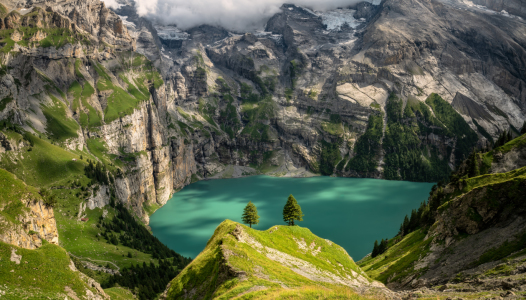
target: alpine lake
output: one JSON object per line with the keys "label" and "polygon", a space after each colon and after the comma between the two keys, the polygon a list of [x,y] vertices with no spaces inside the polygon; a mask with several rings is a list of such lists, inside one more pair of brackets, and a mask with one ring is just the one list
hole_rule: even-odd
{"label": "alpine lake", "polygon": [[254,176],[242,178],[199,181],[188,186],[173,195],[166,205],[156,211],[150,218],[150,225],[154,235],[169,247],[184,256],[194,258],[201,252],[219,224],[227,218],[240,223],[244,207],[251,200],[257,207],[260,218],[259,224],[252,227],[259,230],[266,230],[275,225],[285,225],[282,216],[283,208],[290,194],[294,195],[301,207],[304,215],[303,221],[295,224],[308,228],[315,234],[340,245],[357,261],[372,251],[374,241],[394,237],[397,233],[405,215],[410,215],[412,209],[417,209],[421,203],[427,200],[433,183],[422,183],[355,178],[316,177],[306,178],[282,178],[266,176]]}

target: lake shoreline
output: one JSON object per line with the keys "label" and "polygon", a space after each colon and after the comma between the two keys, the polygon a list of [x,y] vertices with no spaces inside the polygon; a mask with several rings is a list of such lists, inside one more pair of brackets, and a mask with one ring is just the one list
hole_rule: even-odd
{"label": "lake shoreline", "polygon": [[150,217],[150,224],[153,234],[175,251],[187,256],[195,257],[204,247],[218,224],[227,219],[240,222],[242,210],[248,201],[252,201],[258,208],[261,222],[256,228],[269,228],[283,223],[281,213],[287,197],[291,193],[297,198],[305,215],[304,222],[298,223],[302,227],[307,227],[318,236],[329,239],[345,248],[353,257],[362,257],[371,251],[374,240],[393,237],[397,233],[404,216],[419,206],[421,202],[426,201],[433,183],[420,183],[363,178],[319,176],[311,177],[278,177],[265,175],[239,177],[235,180],[227,181],[212,180],[222,178],[212,178],[191,184],[174,194],[170,200]]}

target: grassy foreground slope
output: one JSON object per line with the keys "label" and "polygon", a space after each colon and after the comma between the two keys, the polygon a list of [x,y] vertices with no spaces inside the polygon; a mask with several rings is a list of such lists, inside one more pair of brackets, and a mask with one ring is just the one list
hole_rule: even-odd
{"label": "grassy foreground slope", "polygon": [[53,244],[46,243],[37,250],[29,250],[0,242],[0,282],[2,283],[0,287],[2,299],[58,299],[62,300],[68,298],[75,299],[73,296],[83,299],[92,299],[98,292],[95,288],[88,286],[83,279],[84,275],[70,267],[70,258],[65,250]]}
{"label": "grassy foreground slope", "polygon": [[389,293],[383,285],[370,279],[355,263],[343,248],[327,240],[317,237],[307,229],[296,226],[275,226],[265,231],[259,231],[226,219],[219,225],[203,252],[171,282],[165,294],[166,299],[233,299],[302,299],[309,298],[316,299],[320,297],[328,299],[367,299],[371,297],[378,299],[386,298]]}

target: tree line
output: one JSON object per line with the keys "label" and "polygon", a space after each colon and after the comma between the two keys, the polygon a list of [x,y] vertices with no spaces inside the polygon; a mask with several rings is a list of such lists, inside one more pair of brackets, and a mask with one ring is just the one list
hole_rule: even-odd
{"label": "tree line", "polygon": [[157,295],[165,290],[168,283],[180,273],[180,272],[187,264],[183,265],[174,257],[172,260],[168,259],[160,259],[157,267],[153,262],[134,265],[133,263],[129,268],[123,268],[120,272],[120,274],[112,275],[109,277],[108,281],[103,283],[102,287],[106,289],[111,287],[118,286],[126,287],[133,291],[139,300],[143,300],[156,299]]}
{"label": "tree line", "polygon": [[[297,201],[291,193],[288,198],[283,210],[283,220],[290,226],[294,226],[296,221],[303,221],[303,214],[300,206]],[[242,216],[242,222],[251,226],[259,224],[259,216],[257,211],[257,207],[250,201],[244,209]]]}
{"label": "tree line", "polygon": [[129,212],[121,203],[117,203],[115,207],[117,215],[110,220],[105,220],[101,217],[97,226],[104,231],[100,234],[110,243],[116,245],[121,244],[127,247],[146,253],[151,254],[154,259],[164,259],[173,257],[174,261],[178,261],[180,266],[184,266],[192,260],[184,257],[170,249],[149,232],[146,228],[136,221],[134,217]]}
{"label": "tree line", "polygon": [[108,185],[111,179],[112,183],[113,183],[113,178],[110,176],[108,176],[108,171],[105,165],[104,165],[100,162],[95,163],[92,161],[88,159],[88,165],[85,166],[84,171],[86,176],[91,179],[102,184]]}

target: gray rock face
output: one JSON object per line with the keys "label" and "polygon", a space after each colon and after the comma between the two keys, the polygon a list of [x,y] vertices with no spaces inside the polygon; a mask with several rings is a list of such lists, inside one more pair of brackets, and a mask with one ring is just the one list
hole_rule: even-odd
{"label": "gray rock face", "polygon": [[[175,36],[159,35],[154,24],[138,16],[131,1],[121,1],[124,5],[117,12],[124,20],[95,0],[53,1],[7,1],[8,8],[39,6],[55,15],[57,23],[87,35],[90,43],[66,44],[58,49],[54,47],[27,47],[17,44],[13,51],[22,55],[4,54],[1,60],[13,68],[0,81],[0,96],[16,99],[0,112],[0,117],[24,126],[28,121],[40,132],[46,132],[46,119],[39,107],[43,102],[50,103],[51,99],[41,99],[33,96],[45,90],[46,81],[40,77],[45,73],[61,90],[67,90],[77,75],[72,65],[78,58],[81,62],[79,72],[97,91],[86,101],[103,117],[115,90],[99,91],[97,83],[103,78],[96,69],[98,62],[108,71],[112,84],[127,91],[142,70],[132,70],[121,77],[122,53],[135,49],[150,59],[162,72],[164,84],[147,86],[151,97],[136,106],[133,111],[111,121],[102,120],[95,128],[85,127],[78,132],[79,138],[67,140],[65,148],[85,148],[87,138],[100,138],[107,146],[109,154],[119,156],[122,152],[136,155],[123,168],[123,174],[115,180],[115,195],[147,221],[143,205],[164,204],[172,193],[197,178],[223,178],[242,172],[255,173],[248,166],[258,165],[261,171],[280,176],[306,176],[319,172],[329,152],[336,158],[329,167],[342,176],[383,177],[384,156],[382,145],[373,150],[372,159],[379,162],[377,170],[366,173],[347,168],[335,169],[337,163],[343,168],[356,154],[355,144],[366,131],[370,116],[383,116],[383,133],[389,120],[386,111],[389,95],[396,94],[406,107],[409,98],[414,103],[423,102],[431,93],[437,93],[457,110],[473,130],[479,133],[480,145],[486,145],[479,126],[494,138],[511,126],[522,127],[526,112],[525,37],[526,26],[523,20],[473,7],[463,11],[461,2],[430,0],[384,0],[380,6],[362,2],[351,9],[336,11],[342,18],[327,19],[328,15],[292,5],[283,5],[281,12],[269,19],[264,32],[232,33],[220,28],[204,25],[182,32],[173,26],[162,29],[175,32]],[[441,159],[454,164],[458,137],[431,132],[418,137],[423,143],[438,148]],[[69,94],[64,101],[68,116],[80,123],[81,110],[75,108]],[[3,17],[2,24],[21,27],[24,17]],[[91,206],[105,205],[108,199],[93,199]],[[335,145],[334,150],[327,150],[327,145]],[[343,18],[352,21],[337,23]]]}
{"label": "gray rock face", "polygon": [[[277,136],[280,144],[264,142],[255,145],[242,134],[232,141],[237,149],[279,149],[288,153],[291,161],[318,171],[321,140],[332,142],[342,137],[341,154],[352,157],[355,140],[365,131],[367,117],[378,112],[373,106],[378,105],[383,112],[390,93],[397,93],[405,102],[410,98],[423,101],[432,93],[438,93],[458,111],[484,141],[478,126],[494,137],[511,126],[520,128],[525,118],[524,77],[523,73],[526,39],[511,27],[526,28],[523,20],[489,13],[481,9],[461,10],[458,2],[450,3],[442,1],[384,1],[379,7],[368,3],[357,4],[354,19],[362,19],[354,29],[345,24],[335,31],[329,28],[322,14],[292,5],[284,5],[281,12],[270,19],[266,26],[267,33],[225,34],[220,29],[204,26],[187,31],[188,37],[171,46],[169,41],[162,39],[165,54],[175,63],[166,73],[173,87],[180,91],[177,103],[185,111],[198,114],[198,99],[217,99],[220,107],[211,115],[218,124],[226,122],[219,117],[221,106],[227,106],[216,79],[222,77],[237,96],[242,98],[241,83],[248,84],[261,95],[271,94],[274,105],[273,118],[257,121],[262,124],[268,123]],[[426,139],[441,148],[445,145],[455,147],[455,141],[441,136],[434,135]],[[340,114],[344,130],[330,130],[328,125],[331,114]],[[243,119],[244,109],[242,99],[233,103],[245,128],[251,126]],[[353,176],[364,176],[352,170],[342,175]],[[271,91],[264,83],[274,81]],[[251,162],[259,160],[248,155]],[[484,41],[492,41],[491,46]],[[220,157],[222,152],[216,149]]]}
{"label": "gray rock face", "polygon": [[526,19],[526,1],[522,0],[473,0],[472,2],[476,4],[485,6],[495,11],[500,12],[504,10],[509,13],[515,15],[519,16]]}

